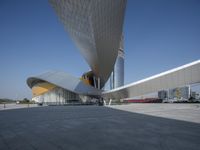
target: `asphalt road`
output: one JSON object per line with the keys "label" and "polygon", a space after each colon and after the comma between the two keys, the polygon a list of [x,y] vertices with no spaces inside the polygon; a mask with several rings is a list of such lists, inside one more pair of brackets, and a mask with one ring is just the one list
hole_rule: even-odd
{"label": "asphalt road", "polygon": [[92,106],[50,106],[52,107],[47,107],[25,108],[0,111],[0,150],[5,150],[9,149],[12,150],[17,149],[22,150],[69,150],[173,150],[177,149],[196,150],[200,148],[200,123],[195,123],[173,119],[169,119],[131,112],[124,111],[106,107]]}

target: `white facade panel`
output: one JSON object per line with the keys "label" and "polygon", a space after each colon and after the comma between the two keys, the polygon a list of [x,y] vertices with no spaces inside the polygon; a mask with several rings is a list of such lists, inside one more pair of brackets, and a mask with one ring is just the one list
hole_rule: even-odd
{"label": "white facade panel", "polygon": [[199,65],[195,65],[193,66],[192,66],[191,70],[192,68],[192,74],[191,75],[193,84],[194,82],[195,84],[196,79],[197,81],[200,75],[200,71],[198,70],[200,70],[200,66]]}
{"label": "white facade panel", "polygon": [[184,72],[185,82],[185,84],[189,84],[192,78],[191,79],[192,75],[192,71],[191,67],[184,70],[185,74]]}
{"label": "white facade panel", "polygon": [[[161,90],[169,89],[170,88],[174,88],[182,86],[196,83],[200,83],[200,60],[188,64],[168,71],[167,71],[151,77],[144,79],[116,89],[108,91],[103,92],[102,94],[104,98],[108,99],[110,98],[110,94],[112,94],[112,98],[113,96],[117,99],[117,96],[115,95],[118,95],[123,92],[124,98],[127,98],[139,96],[146,94],[147,94],[160,91]],[[128,93],[125,95],[124,96],[124,91],[127,91],[128,89]],[[152,87],[151,85],[152,83]]]}

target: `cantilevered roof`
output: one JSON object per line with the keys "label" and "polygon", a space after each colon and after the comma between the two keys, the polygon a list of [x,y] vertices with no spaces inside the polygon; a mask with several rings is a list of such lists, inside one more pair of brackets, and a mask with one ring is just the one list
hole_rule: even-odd
{"label": "cantilevered roof", "polygon": [[73,40],[76,44],[80,50],[85,59],[88,63],[95,75],[101,79],[101,87],[103,86],[109,77],[114,67],[115,62],[117,57],[120,40],[122,33],[123,24],[125,8],[126,4],[126,0],[49,0],[63,24]]}
{"label": "cantilevered roof", "polygon": [[84,84],[80,79],[72,76],[63,72],[54,71],[50,71],[45,73],[44,73],[40,75],[33,76],[28,78],[27,81],[28,86],[31,88],[39,83],[43,82],[47,82],[55,85],[62,88],[75,93],[80,94],[92,96],[100,96],[102,91],[93,87],[89,85]]}
{"label": "cantilevered roof", "polygon": [[163,90],[182,86],[198,83],[200,83],[200,60],[198,60],[191,63],[170,70],[156,75],[150,77],[121,87],[111,90],[103,92],[102,95],[105,98],[110,99],[122,99],[129,98],[137,96],[141,96],[147,94],[159,91],[159,90]]}

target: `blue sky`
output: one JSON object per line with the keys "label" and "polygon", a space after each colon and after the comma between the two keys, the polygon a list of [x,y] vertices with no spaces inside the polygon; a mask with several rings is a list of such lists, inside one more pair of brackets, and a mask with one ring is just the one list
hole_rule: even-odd
{"label": "blue sky", "polygon": [[[26,84],[26,79],[30,76],[50,70],[58,70],[67,72],[78,77],[89,68],[86,62],[80,54],[78,50],[65,31],[63,26],[59,21],[55,13],[49,4],[47,0],[0,0],[0,98],[22,98],[26,97],[31,98],[31,91]],[[129,83],[173,68],[200,59],[200,0],[128,0],[127,4],[126,13],[124,24],[125,48],[125,83]]]}

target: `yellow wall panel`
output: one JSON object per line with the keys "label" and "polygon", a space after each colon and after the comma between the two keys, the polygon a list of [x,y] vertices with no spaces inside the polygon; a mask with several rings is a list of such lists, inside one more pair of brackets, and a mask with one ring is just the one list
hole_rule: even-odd
{"label": "yellow wall panel", "polygon": [[80,80],[82,80],[85,84],[90,85],[90,83],[88,79],[80,78]]}
{"label": "yellow wall panel", "polygon": [[41,95],[51,90],[57,86],[50,83],[44,82],[46,83],[41,83],[33,87],[32,90],[33,97]]}

